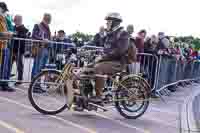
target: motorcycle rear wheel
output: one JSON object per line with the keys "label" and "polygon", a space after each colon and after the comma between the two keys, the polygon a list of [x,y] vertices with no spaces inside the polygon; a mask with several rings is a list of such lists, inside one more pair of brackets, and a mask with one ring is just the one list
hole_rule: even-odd
{"label": "motorcycle rear wheel", "polygon": [[[146,111],[149,105],[150,91],[151,90],[147,82],[142,78],[138,76],[134,75],[129,75],[123,78],[121,83],[123,86],[123,87],[119,87],[118,91],[116,93],[115,97],[117,101],[115,102],[115,106],[118,112],[124,117],[128,119],[136,119],[142,116]],[[128,101],[129,100],[121,100],[124,99],[129,99],[130,97],[134,97],[134,98]],[[138,106],[137,107],[137,102],[141,102],[142,103]],[[124,87],[128,88],[127,89],[123,88]],[[137,108],[134,108],[135,107]]]}

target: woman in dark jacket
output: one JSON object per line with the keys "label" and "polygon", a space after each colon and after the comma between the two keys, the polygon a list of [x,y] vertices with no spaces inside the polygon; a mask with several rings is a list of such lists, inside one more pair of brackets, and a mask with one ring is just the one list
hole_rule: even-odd
{"label": "woman in dark jacket", "polygon": [[[14,40],[12,50],[12,65],[14,61],[16,61],[18,74],[18,80],[23,80],[23,67],[24,69],[23,61],[23,57],[25,50],[25,41],[23,40]],[[29,31],[28,30],[22,23],[22,16],[18,15],[16,15],[14,19],[15,24],[14,28],[14,32],[16,33],[15,37],[20,38],[27,38],[28,36]],[[21,83],[16,83],[16,85],[17,85]]]}

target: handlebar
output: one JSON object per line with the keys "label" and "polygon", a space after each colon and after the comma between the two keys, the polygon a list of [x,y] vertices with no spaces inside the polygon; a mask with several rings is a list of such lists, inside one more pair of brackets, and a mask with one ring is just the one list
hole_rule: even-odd
{"label": "handlebar", "polygon": [[93,49],[103,49],[103,47],[100,47],[88,45],[85,45],[80,48],[82,49],[90,48]]}
{"label": "handlebar", "polygon": [[103,53],[103,50],[101,49],[98,49],[94,50],[81,50],[76,54],[79,56],[84,55],[82,56],[87,55],[95,55],[99,53],[101,53],[99,54]]}

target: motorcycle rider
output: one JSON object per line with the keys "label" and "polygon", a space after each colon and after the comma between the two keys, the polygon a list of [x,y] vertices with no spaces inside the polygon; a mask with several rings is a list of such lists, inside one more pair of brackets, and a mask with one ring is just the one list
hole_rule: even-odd
{"label": "motorcycle rider", "polygon": [[[119,13],[117,13],[113,12],[115,13],[110,13],[105,17],[107,28],[107,34],[105,39],[104,48],[104,55],[97,59],[93,69],[95,74],[102,75],[112,75],[118,72],[121,72],[124,68],[127,63],[127,54],[129,42],[129,36],[128,32],[124,30],[124,28],[120,26],[121,22],[122,22],[122,18]],[[90,101],[96,103],[98,103],[102,101],[102,97],[101,99],[103,89],[104,87],[104,82],[105,82],[103,77],[96,77],[95,82],[96,96],[91,98]]]}

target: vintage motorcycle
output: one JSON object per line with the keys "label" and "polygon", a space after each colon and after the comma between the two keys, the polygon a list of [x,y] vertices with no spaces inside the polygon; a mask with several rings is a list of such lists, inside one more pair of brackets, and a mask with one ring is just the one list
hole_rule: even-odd
{"label": "vintage motorcycle", "polygon": [[[61,112],[67,108],[72,110],[74,105],[79,105],[83,106],[85,110],[92,111],[98,111],[99,109],[103,111],[108,111],[110,107],[115,107],[120,114],[124,117],[128,119],[135,119],[143,115],[147,109],[149,105],[149,101],[151,93],[151,89],[149,85],[145,79],[138,75],[129,74],[125,71],[123,71],[114,75],[95,75],[92,68],[85,70],[85,67],[81,68],[74,67],[71,63],[67,63],[64,67],[62,71],[51,69],[45,69],[33,79],[28,90],[28,95],[30,102],[34,108],[38,111],[43,114],[54,115]],[[94,85],[94,79],[99,76],[105,78],[106,81],[108,78],[111,84],[105,87],[103,92],[103,102],[99,103],[95,103],[90,100],[91,97],[95,96]],[[33,91],[37,88],[42,89],[43,93],[38,94]]]}

